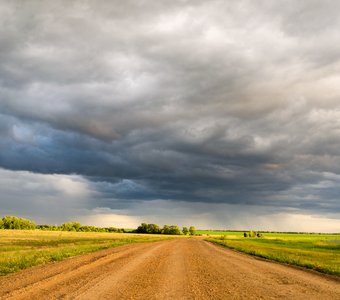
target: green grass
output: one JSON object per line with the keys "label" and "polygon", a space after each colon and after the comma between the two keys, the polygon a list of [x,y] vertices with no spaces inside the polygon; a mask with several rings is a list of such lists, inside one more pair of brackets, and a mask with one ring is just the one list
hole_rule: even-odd
{"label": "green grass", "polygon": [[232,231],[214,230],[198,230],[197,229],[196,234],[201,235],[210,235],[210,236],[215,235],[222,236],[220,235],[225,235],[239,237],[243,236],[243,230],[242,232],[238,231]]}
{"label": "green grass", "polygon": [[131,243],[148,242],[163,240],[173,238],[169,236],[159,235],[126,234],[118,233],[103,233],[71,232],[51,231],[29,230],[0,230],[0,275],[4,275],[18,271],[29,267],[54,261],[59,261],[69,257],[109,248],[115,247]]}
{"label": "green grass", "polygon": [[230,248],[249,254],[276,261],[303,267],[319,271],[325,273],[340,276],[340,234],[294,234],[272,233],[265,233],[263,238],[245,238],[242,236],[232,233],[224,235],[207,237],[207,240],[221,245]]}

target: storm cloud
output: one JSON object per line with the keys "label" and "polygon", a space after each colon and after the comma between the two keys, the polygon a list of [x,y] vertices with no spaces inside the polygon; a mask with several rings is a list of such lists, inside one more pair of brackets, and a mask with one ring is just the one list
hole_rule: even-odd
{"label": "storm cloud", "polygon": [[[0,3],[0,181],[1,190],[0,212],[30,216],[45,221],[45,213],[34,209],[46,195],[45,210],[58,204],[65,209],[52,219],[56,221],[76,217],[88,222],[95,222],[96,215],[124,216],[128,223],[151,220],[169,222],[169,211],[173,220],[183,224],[189,219],[201,226],[261,227],[269,230],[278,213],[283,215],[282,220],[296,220],[303,215],[308,223],[327,222],[320,230],[339,231],[340,201],[340,71],[340,3],[336,1],[217,1],[83,1],[13,1]],[[46,188],[30,188],[28,196],[25,184],[9,189],[8,184],[38,182]],[[52,181],[73,183],[63,187],[63,193],[57,196]],[[80,185],[85,194],[75,195],[68,191]],[[291,230],[307,229],[303,224],[288,225]],[[286,221],[274,228],[284,230]]]}

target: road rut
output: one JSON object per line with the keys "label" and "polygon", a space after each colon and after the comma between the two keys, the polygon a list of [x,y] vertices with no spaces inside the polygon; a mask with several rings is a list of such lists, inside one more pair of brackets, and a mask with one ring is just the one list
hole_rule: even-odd
{"label": "road rut", "polygon": [[60,262],[36,267],[0,278],[0,299],[310,299],[340,299],[340,281],[330,277],[258,259],[217,246],[197,238],[184,238],[175,240],[150,243],[129,245],[76,257]]}

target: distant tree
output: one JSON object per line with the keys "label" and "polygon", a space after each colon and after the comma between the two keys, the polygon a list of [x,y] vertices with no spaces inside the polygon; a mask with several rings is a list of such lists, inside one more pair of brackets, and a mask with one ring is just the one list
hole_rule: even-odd
{"label": "distant tree", "polygon": [[245,231],[243,235],[245,236],[243,237],[248,237],[248,235]]}
{"label": "distant tree", "polygon": [[150,224],[142,223],[136,230],[135,232],[138,233],[158,234],[162,232],[161,231],[160,227],[156,224]]}
{"label": "distant tree", "polygon": [[182,230],[183,234],[186,235],[187,235],[189,231],[187,227],[183,227]]}
{"label": "distant tree", "polygon": [[138,233],[155,234],[164,234],[175,235],[179,235],[183,234],[183,233],[178,226],[174,225],[168,226],[170,225],[164,225],[162,229],[156,224],[150,224],[142,223],[134,232]]}
{"label": "distant tree", "polygon": [[146,233],[157,234],[161,233],[161,228],[156,224],[148,224],[148,232]]}
{"label": "distant tree", "polygon": [[82,226],[76,231],[87,232],[105,232],[108,230],[104,228],[101,228],[93,226],[85,225],[86,226]]}
{"label": "distant tree", "polygon": [[189,231],[190,235],[195,235],[196,234],[196,230],[194,226],[190,226]]}
{"label": "distant tree", "polygon": [[184,233],[179,229],[179,227],[175,225],[168,226],[170,225],[164,225],[161,231],[162,234],[175,235],[180,235]]}
{"label": "distant tree", "polygon": [[169,228],[169,234],[174,235],[179,235],[183,234],[179,227],[175,225],[171,225]]}
{"label": "distant tree", "polygon": [[118,228],[110,227],[105,230],[108,232],[114,232],[119,233],[117,232],[122,232],[122,230]]}
{"label": "distant tree", "polygon": [[162,234],[170,234],[170,229],[169,225],[164,225],[161,231]]}
{"label": "distant tree", "polygon": [[53,226],[47,224],[43,224],[41,225],[37,225],[37,229],[44,230],[54,230],[52,228]]}
{"label": "distant tree", "polygon": [[137,233],[147,233],[147,225],[146,223],[142,223],[136,230]]}
{"label": "distant tree", "polygon": [[3,227],[4,225],[3,221],[4,220],[0,219],[0,229],[1,229],[5,228]]}
{"label": "distant tree", "polygon": [[78,222],[66,222],[64,223],[60,226],[60,229],[63,231],[79,231],[81,227],[81,224]]}
{"label": "distant tree", "polygon": [[6,216],[2,218],[2,223],[3,223],[2,227],[5,229],[34,229],[36,228],[36,224],[33,222],[29,220],[23,218],[19,218],[14,216]]}

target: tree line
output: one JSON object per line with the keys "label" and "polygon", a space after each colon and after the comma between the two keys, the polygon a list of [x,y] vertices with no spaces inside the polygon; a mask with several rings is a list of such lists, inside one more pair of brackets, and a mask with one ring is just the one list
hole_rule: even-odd
{"label": "tree line", "polygon": [[82,225],[78,222],[66,222],[60,225],[47,225],[49,224],[38,225],[33,221],[13,216],[4,216],[0,221],[0,229],[15,229],[30,230],[35,229],[55,231],[65,231],[88,232],[125,232],[125,229],[122,228],[108,227],[103,228],[94,226]]}
{"label": "tree line", "polygon": [[33,221],[18,217],[14,216],[6,216],[0,219],[0,229],[6,229],[31,230],[36,229],[54,231],[63,231],[86,232],[107,232],[126,233],[130,232],[134,233],[155,234],[182,235],[196,235],[196,230],[194,226],[180,228],[176,225],[164,225],[162,229],[158,224],[149,224],[143,223],[136,229],[131,231],[127,231],[123,228],[107,227],[97,227],[93,226],[83,225],[79,222],[66,222],[60,225],[47,225],[49,224],[38,225]]}
{"label": "tree line", "polygon": [[189,234],[190,235],[194,235],[196,234],[196,230],[194,226],[190,226],[189,228],[185,227],[182,228],[182,230],[176,225],[164,225],[162,229],[158,224],[149,224],[143,223],[133,232],[137,233],[152,234],[158,234],[179,235],[185,235]]}

